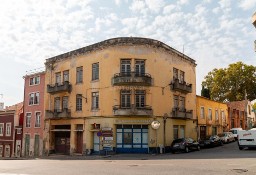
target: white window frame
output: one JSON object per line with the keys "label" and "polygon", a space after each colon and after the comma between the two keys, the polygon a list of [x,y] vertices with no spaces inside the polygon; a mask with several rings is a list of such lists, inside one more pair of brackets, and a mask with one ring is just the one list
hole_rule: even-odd
{"label": "white window frame", "polygon": [[99,108],[99,92],[92,92],[92,108],[90,109],[94,110],[98,110]]}
{"label": "white window frame", "polygon": [[[217,108],[215,111],[215,120],[218,121],[219,121],[219,110]],[[217,115],[216,116],[216,114],[217,114]]]}
{"label": "white window frame", "polygon": [[4,123],[0,123],[0,136],[3,136],[4,134]]}
{"label": "white window frame", "polygon": [[[212,120],[212,108],[210,108],[208,109],[208,120]],[[210,113],[211,110],[211,113]],[[211,115],[210,115],[211,114]],[[210,117],[211,116],[211,117]]]}
{"label": "white window frame", "polygon": [[[41,126],[41,112],[39,111],[35,111],[35,128],[40,128]],[[37,114],[39,114],[39,119],[38,121]],[[40,123],[39,124],[39,125],[36,124]]]}
{"label": "white window frame", "polygon": [[[40,94],[38,90],[37,92],[33,92],[29,93],[29,106],[35,105],[39,105],[40,98]],[[36,98],[37,96],[38,98]],[[37,99],[37,101],[35,100]]]}
{"label": "white window frame", "polygon": [[6,124],[6,134],[4,135],[9,136],[11,136],[12,133],[11,128],[11,124],[13,123],[9,122],[7,123]]}
{"label": "white window frame", "polygon": [[[32,113],[31,112],[28,112],[28,113],[27,112],[25,117],[25,126],[26,128],[30,128],[31,127],[31,116],[32,116]],[[29,120],[29,123],[28,123],[27,117],[28,118],[28,114],[30,114],[30,117],[29,116],[30,120]],[[28,125],[29,124],[29,125]]]}
{"label": "white window frame", "polygon": [[[205,110],[204,106],[201,106],[200,109],[200,117],[201,119],[205,119]],[[204,112],[203,111],[203,116],[202,113],[202,108]]]}
{"label": "white window frame", "polygon": [[[29,86],[39,85],[40,83],[40,76],[33,76],[35,77],[30,77],[29,80]],[[38,78],[38,81],[35,80]],[[31,82],[32,79],[32,84]]]}

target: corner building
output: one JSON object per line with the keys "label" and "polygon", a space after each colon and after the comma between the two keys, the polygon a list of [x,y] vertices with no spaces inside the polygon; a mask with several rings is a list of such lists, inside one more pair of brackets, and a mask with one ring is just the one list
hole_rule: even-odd
{"label": "corner building", "polygon": [[[81,154],[102,153],[105,151],[119,153],[149,153],[163,151],[168,151],[174,138],[183,137],[191,137],[197,140],[196,119],[196,95],[195,88],[196,80],[195,69],[196,65],[194,60],[165,44],[156,40],[145,38],[123,37],[107,40],[57,56],[47,59],[45,64],[46,68],[45,119],[45,140],[47,140],[45,147],[48,153]],[[153,129],[151,126],[152,121],[157,121],[160,125],[159,129]]]}

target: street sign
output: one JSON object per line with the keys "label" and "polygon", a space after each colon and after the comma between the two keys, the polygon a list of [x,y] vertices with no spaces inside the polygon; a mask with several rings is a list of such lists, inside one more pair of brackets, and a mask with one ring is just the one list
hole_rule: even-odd
{"label": "street sign", "polygon": [[102,132],[100,131],[98,132],[97,133],[98,138],[99,137],[102,136]]}

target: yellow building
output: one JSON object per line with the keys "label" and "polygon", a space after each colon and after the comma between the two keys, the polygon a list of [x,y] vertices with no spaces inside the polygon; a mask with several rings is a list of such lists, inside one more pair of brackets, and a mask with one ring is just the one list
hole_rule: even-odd
{"label": "yellow building", "polygon": [[228,131],[228,108],[226,103],[223,103],[217,102],[201,96],[196,96],[197,113],[198,125],[198,138],[204,138],[209,135],[216,135],[225,131]]}
{"label": "yellow building", "polygon": [[155,148],[165,147],[167,152],[173,139],[179,137],[191,137],[197,140],[196,125],[196,80],[195,69],[196,65],[194,60],[165,44],[159,41],[145,38],[124,37],[110,39],[82,48],[50,58],[46,60],[46,79],[45,110],[45,150],[47,154],[53,152],[71,154],[78,153],[83,154],[98,153],[105,150],[121,153],[128,152],[134,152],[147,153],[161,150]]}

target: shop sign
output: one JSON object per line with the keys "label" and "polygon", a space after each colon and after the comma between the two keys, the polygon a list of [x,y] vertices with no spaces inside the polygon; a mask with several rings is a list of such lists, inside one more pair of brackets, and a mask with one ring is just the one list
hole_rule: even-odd
{"label": "shop sign", "polygon": [[100,130],[105,131],[112,131],[112,128],[110,127],[104,127]]}
{"label": "shop sign", "polygon": [[153,121],[149,119],[134,120],[123,120],[125,119],[122,120],[119,119],[115,120],[115,123],[118,124],[149,124]]}
{"label": "shop sign", "polygon": [[104,137],[104,140],[107,141],[113,141],[113,137]]}

